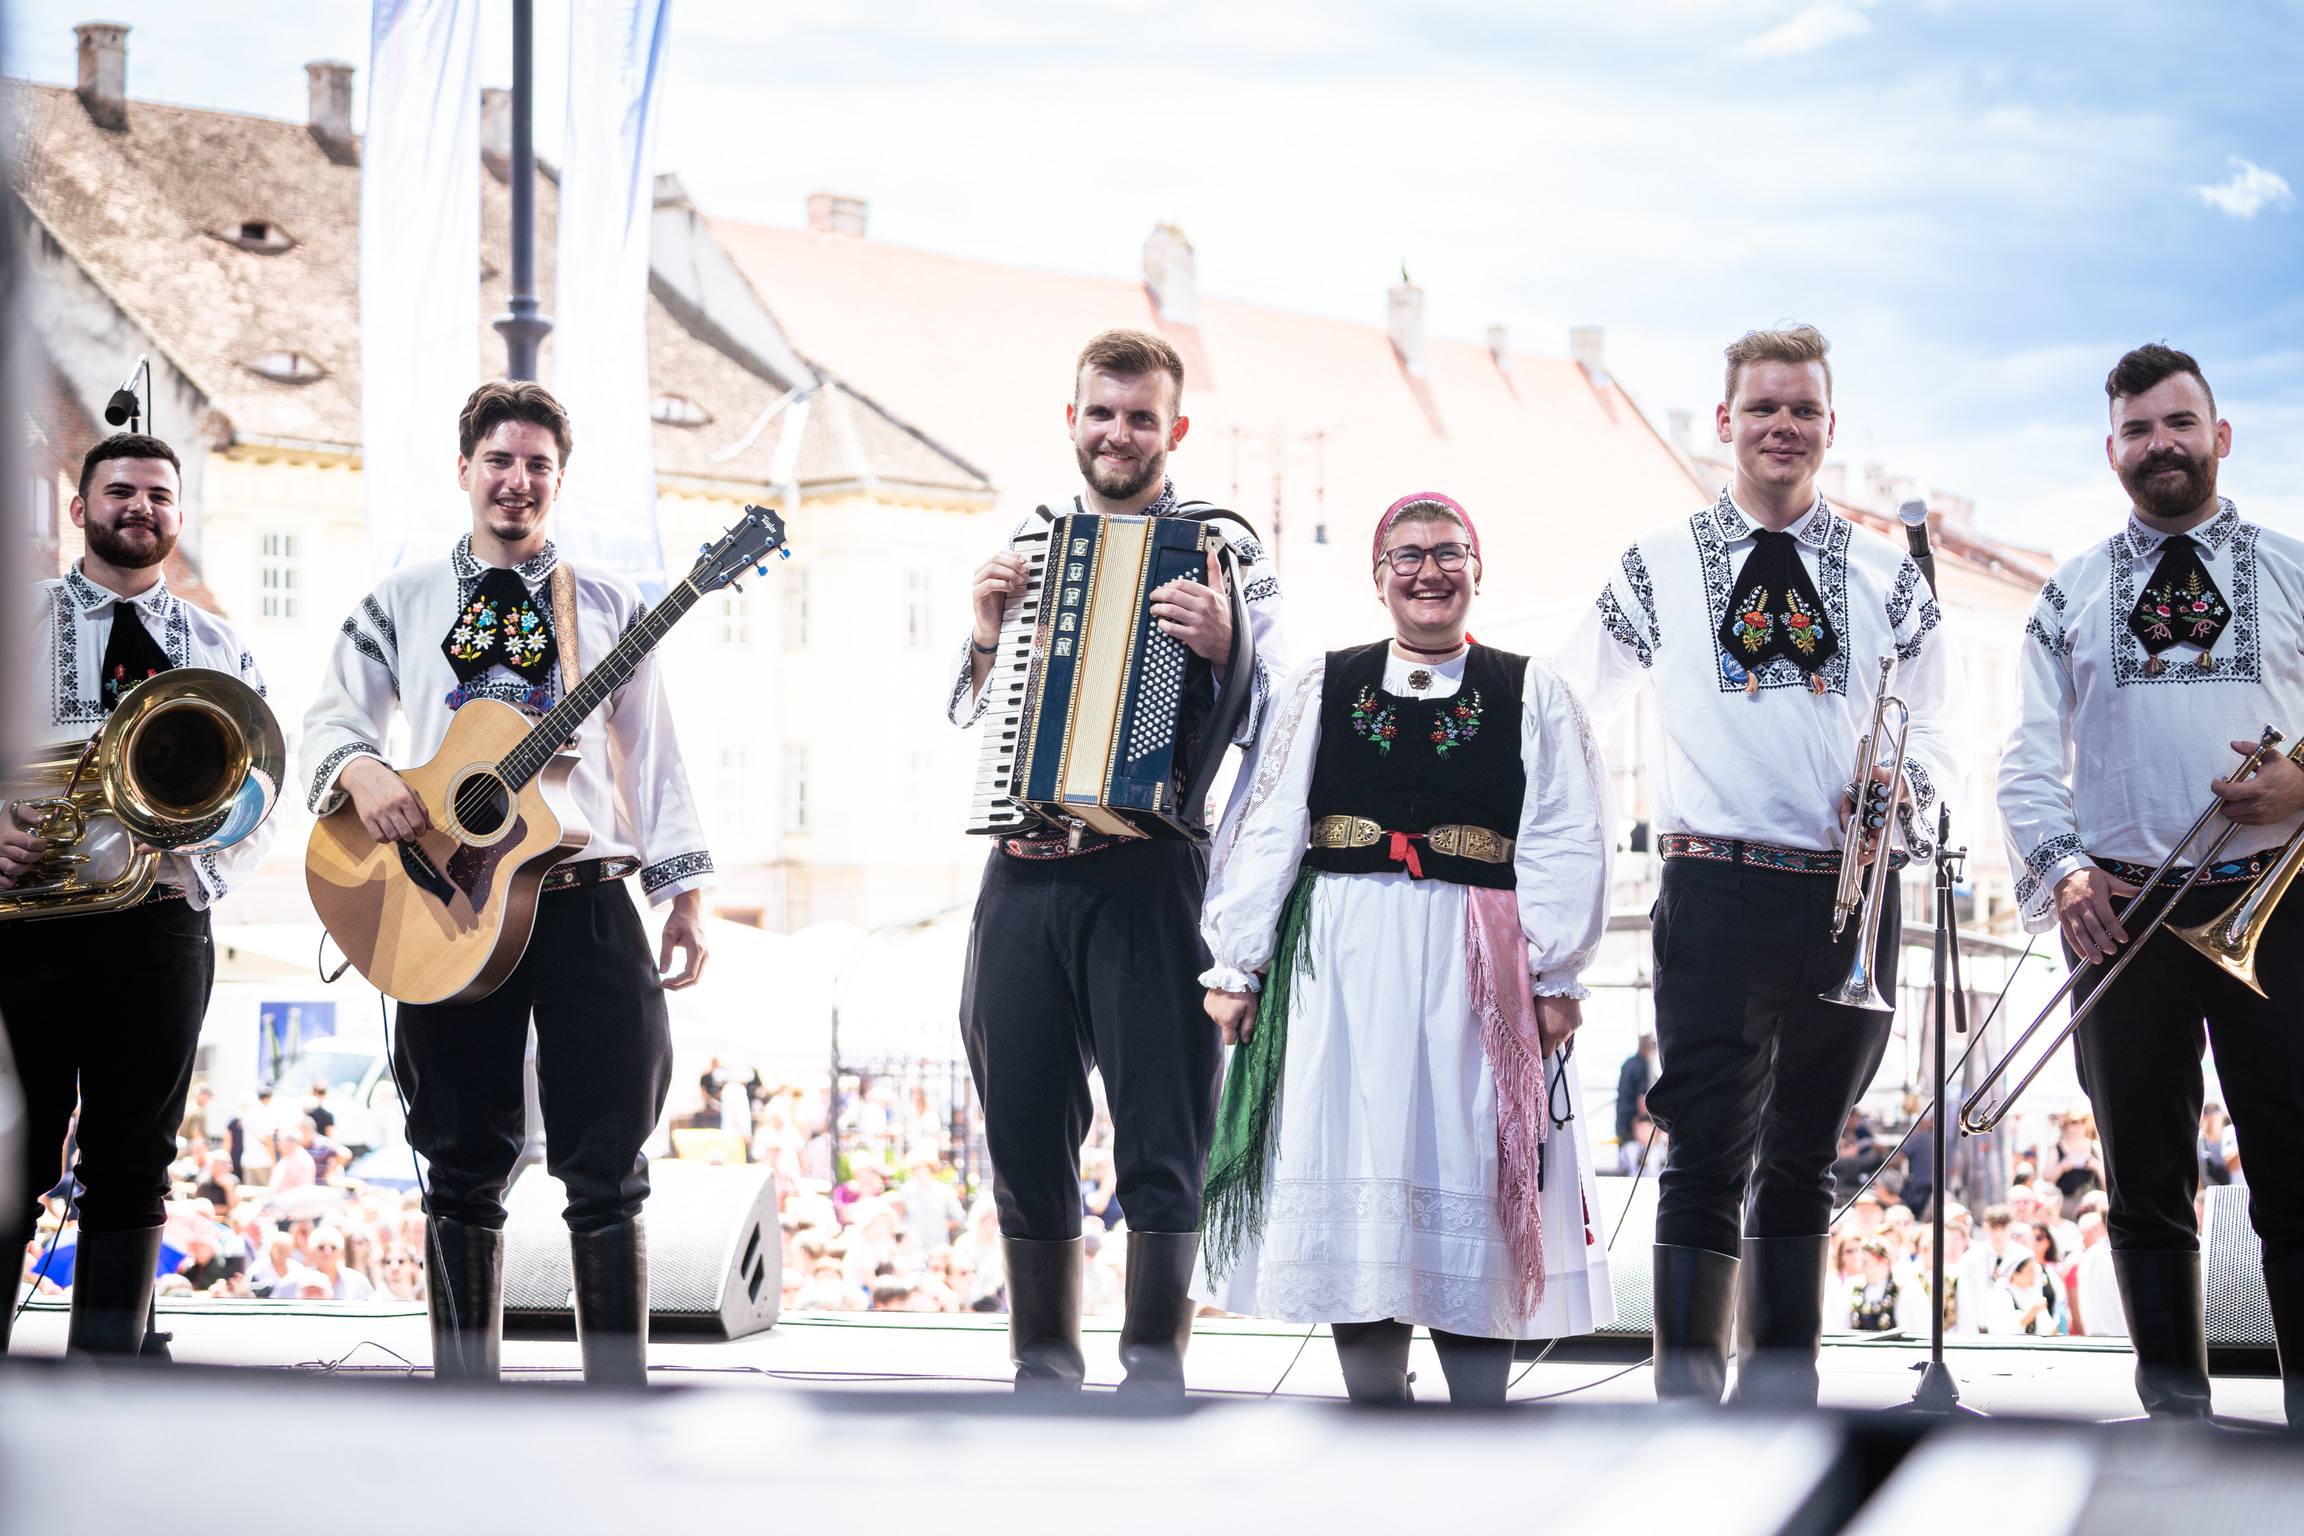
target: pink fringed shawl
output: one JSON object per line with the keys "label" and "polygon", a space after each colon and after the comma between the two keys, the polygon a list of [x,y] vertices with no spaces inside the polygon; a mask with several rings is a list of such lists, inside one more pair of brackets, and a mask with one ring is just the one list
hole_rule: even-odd
{"label": "pink fringed shawl", "polygon": [[1472,1007],[1481,1024],[1483,1050],[1495,1085],[1499,1138],[1498,1210],[1520,1291],[1520,1311],[1524,1317],[1541,1302],[1545,1285],[1540,1198],[1541,1145],[1551,1129],[1544,1061],[1561,1042],[1541,1039],[1526,959],[1527,949],[1514,890],[1474,887],[1468,889],[1467,971]]}

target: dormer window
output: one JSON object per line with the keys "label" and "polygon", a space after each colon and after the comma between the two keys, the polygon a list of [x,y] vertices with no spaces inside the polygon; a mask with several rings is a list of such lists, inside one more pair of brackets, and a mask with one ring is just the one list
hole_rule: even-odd
{"label": "dormer window", "polygon": [[274,221],[261,218],[246,218],[215,231],[216,237],[243,250],[259,254],[277,254],[291,249],[296,243],[295,238]]}
{"label": "dormer window", "polygon": [[651,409],[652,419],[657,423],[689,428],[702,426],[713,419],[709,412],[692,399],[676,394],[664,394],[654,397]]}
{"label": "dormer window", "polygon": [[254,371],[277,382],[296,384],[307,384],[325,376],[325,370],[308,355],[298,351],[278,350],[265,353],[251,366]]}

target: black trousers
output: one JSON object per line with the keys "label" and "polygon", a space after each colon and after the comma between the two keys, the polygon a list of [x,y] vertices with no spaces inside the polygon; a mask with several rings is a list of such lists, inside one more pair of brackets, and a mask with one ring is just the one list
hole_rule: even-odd
{"label": "black trousers", "polygon": [[0,1005],[26,1100],[24,1215],[61,1176],[63,1148],[76,1101],[80,1104],[78,1216],[83,1230],[96,1233],[144,1230],[161,1224],[199,1036],[215,972],[209,915],[174,897],[111,913],[0,925]]}
{"label": "black trousers", "polygon": [[1094,1113],[1087,1073],[1100,1069],[1113,1125],[1118,1199],[1133,1230],[1181,1233],[1198,1229],[1206,1164],[1213,1137],[1221,1066],[1220,1036],[1203,1010],[1199,976],[1211,962],[1198,932],[1207,854],[1194,843],[1145,840],[1064,859],[1033,861],[997,852],[988,859],[972,924],[961,1011],[963,1034],[986,1125],[1001,1231],[1010,1238],[1067,1241],[1081,1232],[1080,1150]]}
{"label": "black trousers", "polygon": [[400,1005],[396,1015],[395,1064],[408,1104],[408,1140],[429,1161],[429,1214],[495,1230],[506,1221],[502,1197],[524,1142],[524,1045],[533,1014],[547,1170],[567,1186],[566,1221],[576,1231],[595,1231],[638,1215],[650,1189],[642,1147],[656,1125],[668,1091],[672,1059],[667,1006],[638,913],[622,881],[543,893],[530,945],[510,977],[488,997],[470,1004]]}
{"label": "black trousers", "polygon": [[[2250,1213],[2268,1263],[2304,1252],[2304,896],[2292,891],[2273,916],[2258,952],[2258,977],[2271,997],[2261,998],[2165,930],[2140,952],[2076,1032],[2079,1075],[2095,1114],[2109,1179],[2109,1237],[2115,1249],[2190,1251],[2199,1247],[2193,1204],[2201,1178],[2196,1139],[2203,1098],[2203,1042],[2212,1038],[2224,1101],[2235,1125],[2249,1187]],[[2193,890],[2178,908],[2171,925],[2188,927],[2216,916],[2246,889],[2238,882]],[[2165,902],[2169,888],[2123,905],[2123,926],[2134,937]],[[2078,988],[2084,997],[2102,984],[2100,966]]]}
{"label": "black trousers", "polygon": [[[1890,1036],[1892,1015],[1823,1002],[1819,994],[1842,983],[1854,959],[1859,923],[1853,916],[1836,941],[1830,930],[1836,878],[1677,857],[1665,859],[1653,921],[1655,1001],[1661,1072],[1647,1095],[1651,1116],[1671,1137],[1660,1181],[1655,1242],[1739,1255],[1741,1238],[1808,1237],[1828,1230],[1838,1132],[1880,1065]],[[1880,991],[1893,1001],[1900,932],[1900,891],[1892,879],[1881,918],[1876,962]]]}

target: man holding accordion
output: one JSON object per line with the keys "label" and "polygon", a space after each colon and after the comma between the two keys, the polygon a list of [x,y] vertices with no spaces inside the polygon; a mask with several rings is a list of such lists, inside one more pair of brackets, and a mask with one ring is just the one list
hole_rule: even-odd
{"label": "man holding accordion", "polygon": [[[2230,454],[2231,434],[2193,357],[2160,344],[2130,351],[2110,373],[2108,457],[2133,505],[2121,531],[2060,568],[2036,601],[2021,658],[2022,713],[2003,758],[1998,791],[2027,929],[2059,929],[2071,963],[2097,961],[2076,988],[2078,1073],[2096,1114],[2108,1170],[2110,1243],[2144,1406],[2154,1417],[2205,1418],[2211,1409],[2196,1209],[2203,1038],[2213,1041],[2222,1091],[2241,1140],[2293,1427],[2304,1423],[2304,907],[2261,902],[2277,888],[2261,879],[2304,820],[2304,769],[2274,748],[2253,775],[2235,771],[2269,725],[2293,739],[2304,732],[2304,543],[2248,522],[2216,490],[2218,460]],[[2107,986],[2109,964],[2166,904],[2220,834],[2228,837],[2157,934]],[[2190,846],[2177,846],[2207,806],[2220,811]],[[2173,864],[2149,892],[2141,887],[2164,861]]]}

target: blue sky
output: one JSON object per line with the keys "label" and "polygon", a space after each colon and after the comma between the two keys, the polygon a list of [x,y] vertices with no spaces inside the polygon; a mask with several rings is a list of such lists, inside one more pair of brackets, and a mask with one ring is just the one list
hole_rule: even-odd
{"label": "blue sky", "polygon": [[[1563,352],[1568,325],[1604,324],[1613,369],[1655,416],[1717,399],[1719,347],[1744,328],[1796,316],[1835,340],[1842,457],[1974,497],[1988,529],[2068,553],[2115,525],[2122,502],[2102,460],[2102,374],[2125,346],[2162,337],[2199,354],[2237,435],[2223,485],[2253,517],[2304,535],[2304,125],[2304,2],[2156,7],[1948,0],[1615,0],[1605,5],[1174,0],[1165,6],[723,3],[677,0],[661,160],[715,213],[796,224],[809,191],[868,196],[877,239],[1067,271],[1133,276],[1147,227],[1174,218],[1196,242],[1204,292],[1381,323],[1385,288],[1405,259],[1439,333],[1474,339],[1501,320],[1524,347]],[[12,6],[5,43],[10,72],[69,82],[73,22],[94,14],[131,23],[131,94],[300,119],[304,60],[335,55],[365,66],[367,6],[352,0],[237,0],[231,8],[109,0],[102,7]],[[542,145],[557,143],[565,8],[541,0]],[[509,82],[509,3],[487,0],[488,80]]]}

